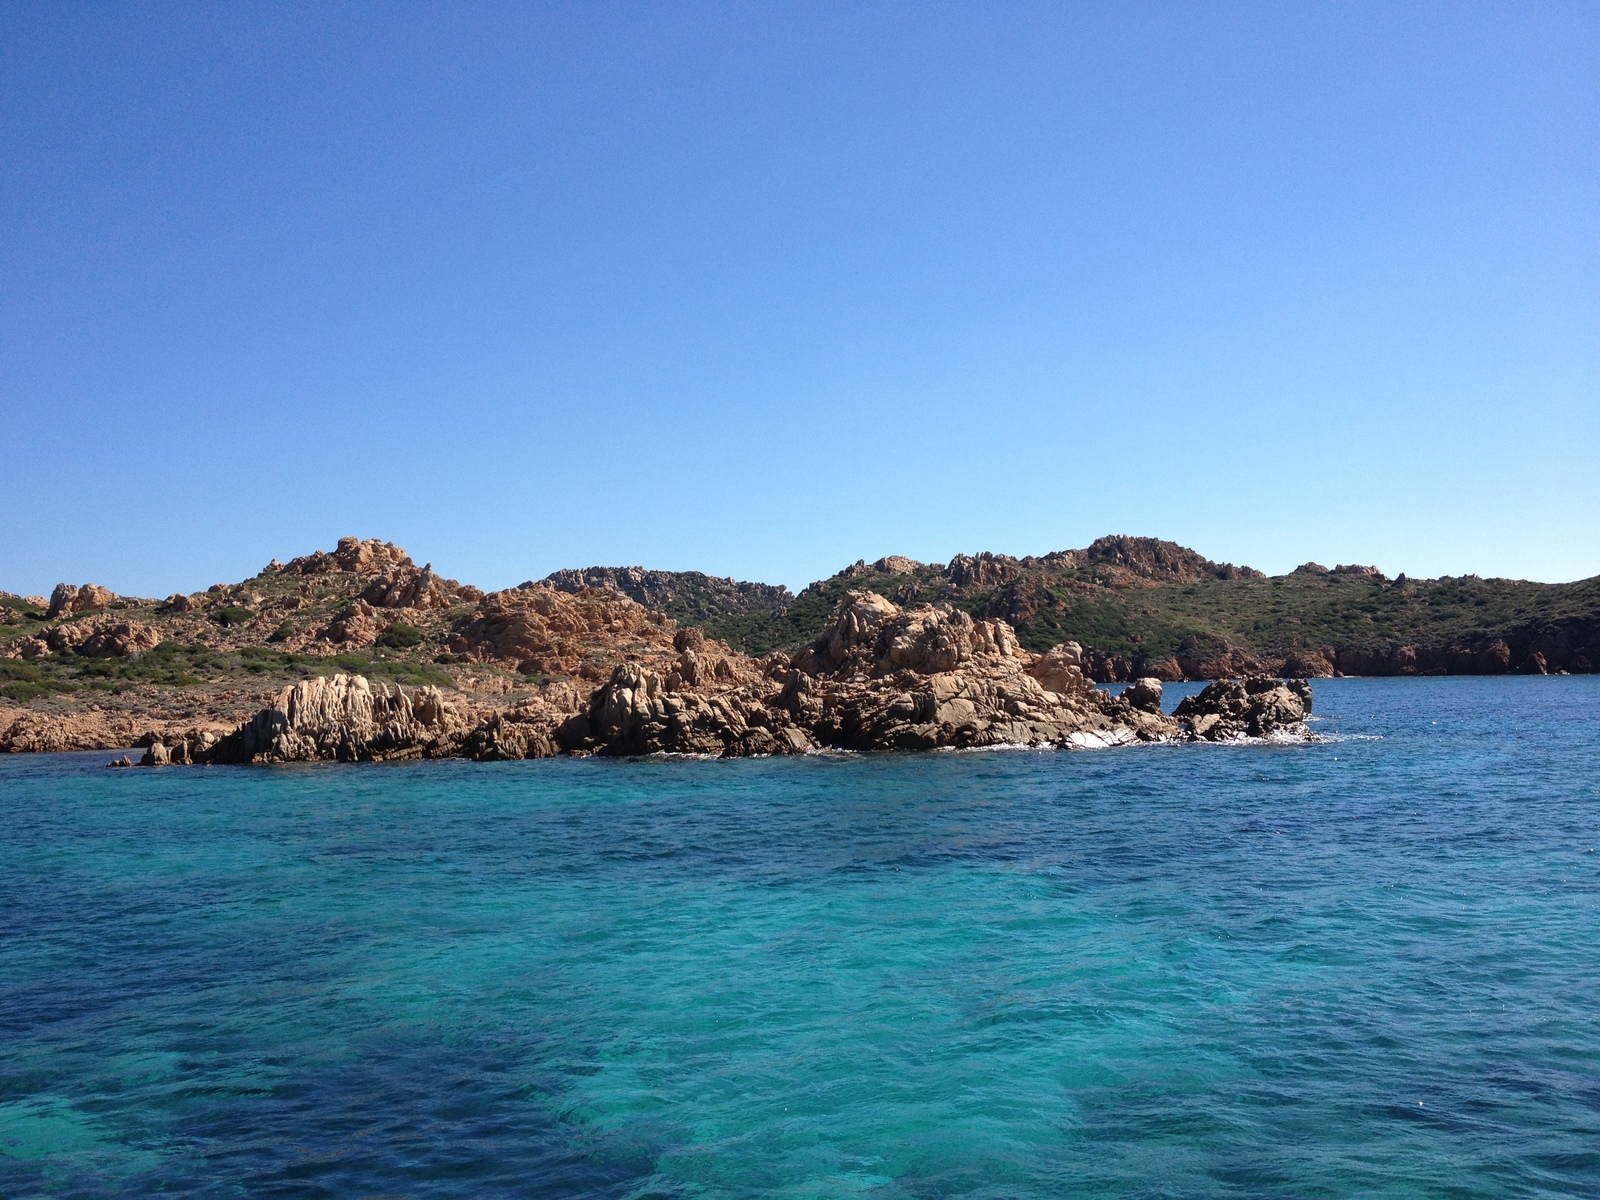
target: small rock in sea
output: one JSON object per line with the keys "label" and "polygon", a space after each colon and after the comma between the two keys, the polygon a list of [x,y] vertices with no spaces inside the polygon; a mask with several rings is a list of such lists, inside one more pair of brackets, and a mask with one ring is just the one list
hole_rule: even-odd
{"label": "small rock in sea", "polygon": [[134,762],[126,754],[122,757],[111,761],[106,765],[112,768],[131,768],[135,766]]}

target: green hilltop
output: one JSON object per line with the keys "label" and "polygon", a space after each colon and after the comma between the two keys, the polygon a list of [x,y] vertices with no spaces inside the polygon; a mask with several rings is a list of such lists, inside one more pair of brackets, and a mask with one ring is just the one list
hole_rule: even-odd
{"label": "green hilltop", "polygon": [[[1121,536],[1101,538],[1086,549],[1022,558],[986,553],[929,565],[898,557],[860,562],[791,596],[783,589],[713,580],[698,573],[651,572],[654,594],[633,596],[750,654],[793,649],[814,637],[841,596],[853,589],[871,590],[902,604],[944,602],[980,618],[1001,618],[1012,624],[1023,644],[1034,651],[1071,640],[1096,653],[1097,673],[1113,680],[1148,671],[1174,678],[1260,667],[1316,673],[1379,674],[1592,671],[1600,667],[1600,577],[1560,585],[1483,578],[1391,579],[1371,567],[1306,565],[1282,577],[1211,560],[1173,542]],[[600,568],[558,575],[600,580]],[[604,581],[632,594],[625,581]]]}

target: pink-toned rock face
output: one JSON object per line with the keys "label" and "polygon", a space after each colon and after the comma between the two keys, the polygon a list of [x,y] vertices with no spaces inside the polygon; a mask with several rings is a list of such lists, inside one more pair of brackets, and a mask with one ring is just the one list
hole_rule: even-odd
{"label": "pink-toned rock face", "polygon": [[1026,669],[1028,674],[1035,679],[1048,691],[1066,695],[1084,695],[1093,687],[1083,673],[1083,656],[1081,647],[1075,641],[1056,645],[1035,659]]}
{"label": "pink-toned rock face", "polygon": [[1010,626],[999,620],[976,621],[966,613],[943,605],[921,607],[904,612],[890,622],[880,638],[878,660],[874,668],[879,674],[908,669],[919,674],[934,674],[957,669],[966,663],[992,659],[1008,659],[1017,655],[1020,649]]}
{"label": "pink-toned rock face", "polygon": [[320,636],[326,640],[342,646],[354,648],[369,646],[374,643],[384,628],[384,623],[369,604],[362,600],[358,600],[332,620]]}
{"label": "pink-toned rock face", "polygon": [[952,558],[945,571],[948,578],[959,586],[998,586],[1021,575],[1022,569],[1018,560],[1010,556],[985,552],[974,556],[958,555]]}
{"label": "pink-toned rock face", "polygon": [[160,644],[162,637],[154,628],[140,622],[116,620],[110,617],[98,617],[81,621],[67,623],[45,631],[43,641],[49,650],[57,652],[72,650],[81,656],[98,658],[121,657],[146,651]]}
{"label": "pink-toned rock face", "polygon": [[512,666],[526,674],[577,676],[594,680],[607,678],[616,664],[631,657],[666,664],[674,657],[675,622],[610,589],[588,589],[569,593],[538,585],[492,593],[482,598],[470,622],[450,642],[451,651],[471,661]]}
{"label": "pink-toned rock face", "polygon": [[50,600],[47,619],[55,619],[64,616],[101,609],[110,604],[116,597],[109,589],[93,584],[84,584],[81,588],[62,583],[55,588]]}
{"label": "pink-toned rock face", "polygon": [[893,574],[909,574],[923,568],[925,564],[907,557],[898,555],[891,555],[881,558],[873,563],[873,569],[882,573]]}
{"label": "pink-toned rock face", "polygon": [[340,538],[332,558],[337,569],[362,574],[380,574],[393,568],[414,565],[402,547],[374,539],[362,541],[352,537]]}
{"label": "pink-toned rock face", "polygon": [[372,605],[383,608],[445,609],[462,598],[460,585],[452,580],[442,579],[429,569],[401,566],[389,570],[374,580],[362,594],[362,598]]}
{"label": "pink-toned rock face", "polygon": [[481,591],[435,574],[429,564],[418,568],[401,547],[374,539],[362,541],[353,537],[341,538],[333,553],[321,551],[291,560],[288,564],[269,564],[268,573],[311,576],[354,575],[363,581],[348,589],[348,593],[359,593],[360,599],[377,608],[408,608],[420,610],[442,610],[458,603],[479,601],[483,595]]}
{"label": "pink-toned rock face", "polygon": [[793,659],[794,668],[813,675],[828,675],[849,671],[869,674],[876,664],[879,635],[889,621],[900,614],[900,608],[887,598],[870,591],[853,591],[848,593],[835,612],[827,629],[809,646],[798,652]]}
{"label": "pink-toned rock face", "polygon": [[160,634],[150,626],[135,622],[117,622],[100,627],[77,647],[78,654],[90,657],[122,657],[147,651],[159,645],[162,639]]}
{"label": "pink-toned rock face", "polygon": [[305,680],[283,691],[275,703],[216,742],[197,751],[185,748],[193,761],[235,763],[317,761],[362,761],[413,758],[454,748],[469,719],[465,711],[434,687],[411,691],[387,685],[374,686],[361,676],[336,675]]}
{"label": "pink-toned rock face", "polygon": [[293,559],[287,564],[268,568],[283,573],[313,575],[342,571],[365,575],[379,575],[394,568],[415,566],[402,547],[375,539],[360,540],[354,537],[345,537],[340,539],[335,550],[331,553],[320,551]]}
{"label": "pink-toned rock face", "polygon": [[975,621],[970,615],[947,605],[923,605],[906,611],[870,590],[848,592],[822,636],[794,656],[792,666],[808,675],[881,675],[899,671],[933,674],[954,670],[971,661],[1012,658],[1021,652],[1010,626],[999,620]]}

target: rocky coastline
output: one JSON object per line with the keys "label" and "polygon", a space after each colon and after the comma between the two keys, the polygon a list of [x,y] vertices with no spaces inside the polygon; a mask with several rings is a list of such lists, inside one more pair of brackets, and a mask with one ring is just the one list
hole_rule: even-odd
{"label": "rocky coastline", "polygon": [[301,681],[229,733],[151,742],[137,765],[250,764],[460,757],[488,761],[572,755],[642,756],[668,754],[727,758],[815,753],[827,750],[880,751],[1018,747],[1098,748],[1137,742],[1309,738],[1310,688],[1304,681],[1259,677],[1215,683],[1168,715],[1162,713],[1160,680],[1143,678],[1118,697],[1095,688],[1081,671],[1081,647],[1067,643],[1037,655],[1022,649],[1004,621],[981,621],[943,605],[904,609],[871,592],[851,592],[824,633],[796,654],[756,660],[705,639],[697,629],[677,630],[671,663],[625,661],[578,706],[569,687],[488,712],[456,702],[434,686],[409,691],[342,674]]}
{"label": "rocky coastline", "polygon": [[[343,538],[336,548],[270,564],[250,580],[154,600],[121,595],[97,584],[59,585],[49,597],[0,594],[0,752],[140,748],[155,763],[459,756],[483,760],[570,754],[758,755],[827,751],[1090,745],[1302,735],[1310,691],[1294,680],[1338,674],[1525,673],[1592,670],[1600,657],[1600,584],[1518,585],[1516,618],[1540,636],[1489,630],[1432,642],[1401,641],[1384,630],[1448,625],[1448,611],[1485,611],[1501,581],[1390,581],[1372,568],[1306,566],[1283,578],[1207,559],[1169,542],[1119,537],[1035,560],[983,554],[931,565],[896,556],[853,566],[800,592],[689,573],[591,567],[492,593],[443,577],[388,541]],[[1204,704],[1161,713],[1160,684],[1181,679],[1221,680]],[[1269,628],[1248,648],[1203,628]],[[1344,644],[1315,644],[1318,628],[1355,628]],[[1269,618],[1301,630],[1276,652]],[[1116,698],[1094,684],[1130,683]]]}

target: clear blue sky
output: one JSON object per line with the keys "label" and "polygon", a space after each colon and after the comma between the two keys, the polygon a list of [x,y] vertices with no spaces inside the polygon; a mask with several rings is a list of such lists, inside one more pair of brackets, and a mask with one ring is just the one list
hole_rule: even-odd
{"label": "clear blue sky", "polygon": [[145,595],[200,588],[353,534],[391,538],[452,576],[499,587],[564,566],[639,563],[801,585],[863,556],[1049,552],[1114,532],[1161,536],[1277,573],[1306,560],[1376,563],[1389,572],[1568,579],[1600,573],[1600,4],[910,4],[552,5],[40,4],[0,4],[0,589],[35,592],[67,579]]}

